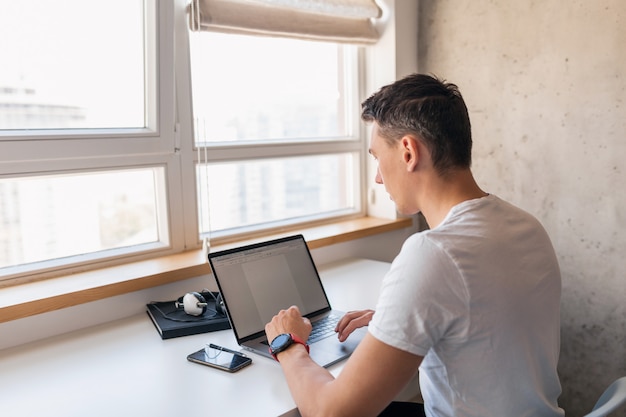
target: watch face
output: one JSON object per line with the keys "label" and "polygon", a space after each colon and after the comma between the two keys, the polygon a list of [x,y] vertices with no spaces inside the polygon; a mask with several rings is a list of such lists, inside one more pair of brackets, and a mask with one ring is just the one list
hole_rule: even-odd
{"label": "watch face", "polygon": [[280,334],[272,341],[270,346],[273,352],[274,351],[279,350],[291,341],[291,336],[288,334]]}

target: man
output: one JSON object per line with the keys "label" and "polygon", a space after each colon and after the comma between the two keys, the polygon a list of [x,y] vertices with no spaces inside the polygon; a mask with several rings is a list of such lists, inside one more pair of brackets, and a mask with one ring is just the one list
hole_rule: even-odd
{"label": "man", "polygon": [[[561,390],[556,369],[559,352],[560,271],[553,247],[544,229],[534,217],[479,188],[470,170],[472,138],[467,108],[457,87],[426,75],[414,74],[385,87],[363,102],[362,118],[373,125],[369,152],[378,162],[376,182],[384,185],[400,214],[422,213],[431,228],[408,238],[383,281],[376,311],[348,312],[337,327],[338,338],[344,341],[355,328],[368,325],[368,333],[336,378],[310,360],[304,345],[293,343],[276,355],[282,367],[294,399],[303,416],[376,416],[384,410],[418,370],[426,416],[561,416],[565,413],[556,404]],[[272,340],[282,334],[292,334],[296,339],[307,340],[311,327],[309,321],[301,316],[296,306],[278,313],[266,327],[267,339]]]}

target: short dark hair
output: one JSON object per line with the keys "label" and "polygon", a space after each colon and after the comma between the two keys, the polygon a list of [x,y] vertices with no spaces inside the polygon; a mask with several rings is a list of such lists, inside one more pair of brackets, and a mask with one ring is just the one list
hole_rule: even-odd
{"label": "short dark hair", "polygon": [[380,134],[391,143],[408,134],[416,135],[430,151],[434,167],[442,176],[454,168],[469,168],[471,164],[471,151],[472,145],[471,126],[466,105],[457,86],[429,75],[412,74],[382,88],[362,103],[362,119],[367,122],[377,122]]}

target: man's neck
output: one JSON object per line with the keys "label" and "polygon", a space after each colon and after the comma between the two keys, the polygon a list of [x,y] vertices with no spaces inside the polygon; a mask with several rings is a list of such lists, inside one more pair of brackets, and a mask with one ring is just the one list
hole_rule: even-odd
{"label": "man's neck", "polygon": [[443,221],[451,209],[462,202],[487,196],[488,194],[481,190],[474,179],[470,170],[466,169],[453,172],[444,178],[439,176],[435,177],[431,180],[425,197],[423,206],[421,211],[425,218],[430,228],[435,228]]}

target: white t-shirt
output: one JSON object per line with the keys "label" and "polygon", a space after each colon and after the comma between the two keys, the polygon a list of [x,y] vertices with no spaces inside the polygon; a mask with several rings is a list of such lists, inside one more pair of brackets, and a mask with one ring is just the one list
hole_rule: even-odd
{"label": "white t-shirt", "polygon": [[560,345],[560,304],[561,282],[559,267],[552,244],[544,229],[534,217],[494,196],[463,202],[452,209],[441,224],[434,229],[418,233],[408,238],[383,281],[380,297],[369,330],[374,337],[387,344],[424,357],[420,369],[420,384],[427,416],[534,416],[561,416],[565,413],[556,405],[561,388],[556,369]]}

